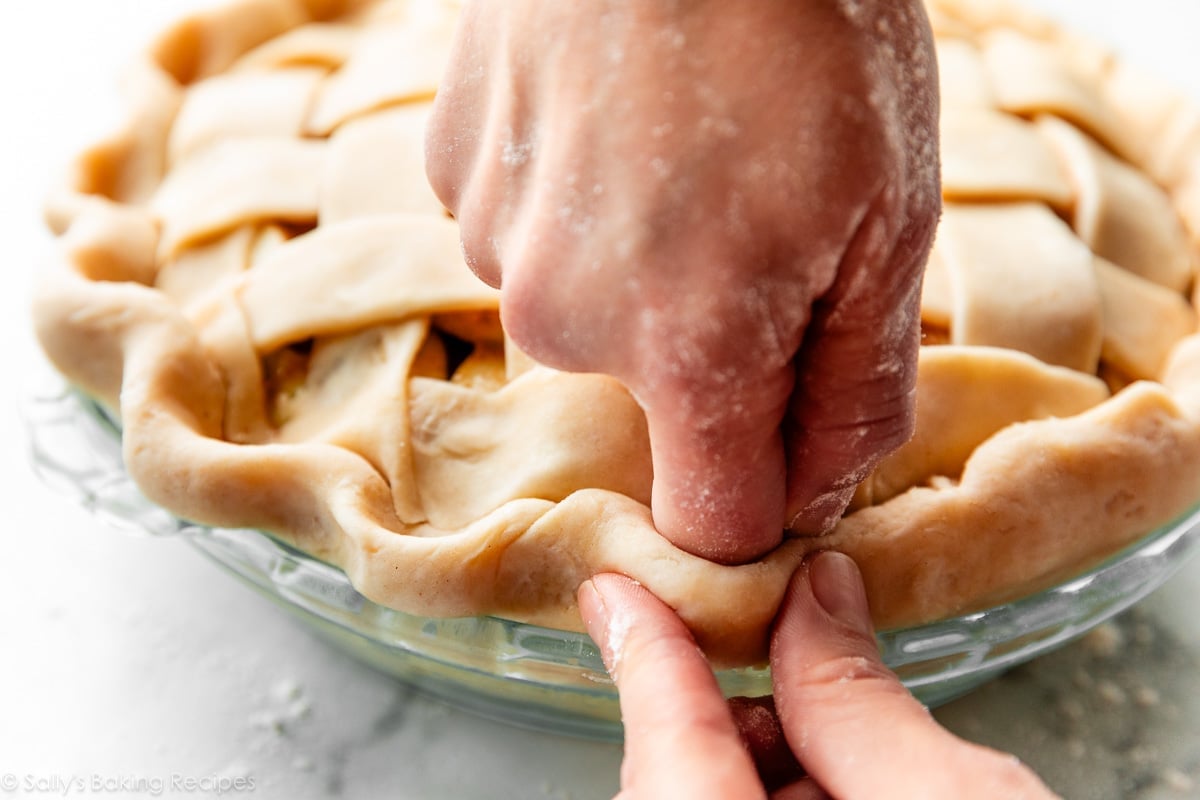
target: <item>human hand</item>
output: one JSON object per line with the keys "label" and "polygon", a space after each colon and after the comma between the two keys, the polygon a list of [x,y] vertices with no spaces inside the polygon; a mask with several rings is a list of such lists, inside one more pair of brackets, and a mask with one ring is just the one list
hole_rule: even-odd
{"label": "human hand", "polygon": [[452,59],[438,94],[426,141],[430,183],[460,223],[467,262],[482,279],[501,288],[501,315],[510,337],[533,358],[557,368],[613,374],[629,387],[647,414],[654,473],[651,509],[656,527],[679,547],[717,561],[741,563],[778,545],[785,528],[817,534],[833,526],[869,469],[912,434],[920,277],[940,206],[937,153],[937,81],[932,39],[920,0],[607,0],[583,3],[542,0],[476,0],[465,4]]}
{"label": "human hand", "polygon": [[852,560],[841,554],[825,551],[807,559],[793,577],[773,629],[770,652],[774,703],[737,699],[725,702],[705,658],[678,617],[643,587],[622,575],[599,574],[579,589],[579,604],[590,635],[597,642],[619,691],[625,731],[625,750],[619,798],[772,798],[776,800],[901,798],[999,800],[1054,798],[1037,776],[1015,758],[962,740],[943,729],[879,659],[861,578]]}

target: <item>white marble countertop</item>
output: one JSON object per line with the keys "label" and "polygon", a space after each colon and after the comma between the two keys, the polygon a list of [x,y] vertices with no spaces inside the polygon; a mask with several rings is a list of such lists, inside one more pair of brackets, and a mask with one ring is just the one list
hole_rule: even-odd
{"label": "white marble countertop", "polygon": [[[7,520],[0,547],[0,796],[206,796],[222,785],[230,796],[281,798],[607,798],[616,791],[620,753],[617,747],[521,730],[478,719],[427,700],[328,647],[181,541],[138,538],[113,532],[37,482],[28,467],[15,401],[25,384],[5,386],[0,422],[0,483]],[[961,735],[1017,753],[1068,798],[1200,798],[1200,560],[1195,559],[1154,597],[1079,642],[1011,672],[975,693],[938,710],[937,718]],[[38,200],[64,158],[118,118],[113,85],[120,61],[154,30],[198,0],[40,0],[9,7],[0,30],[0,188],[0,233],[9,288],[0,298],[0,325],[17,375],[37,372],[40,361],[29,327],[27,304],[31,273],[50,242],[39,221]],[[1038,3],[1121,47],[1150,66],[1179,75],[1200,98],[1200,66],[1193,35],[1200,27],[1200,5],[1186,0],[1042,1]]]}

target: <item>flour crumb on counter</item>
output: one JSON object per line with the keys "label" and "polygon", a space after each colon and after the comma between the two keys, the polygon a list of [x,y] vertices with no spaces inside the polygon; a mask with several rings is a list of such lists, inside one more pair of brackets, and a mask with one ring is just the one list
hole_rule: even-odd
{"label": "flour crumb on counter", "polygon": [[1125,641],[1125,637],[1120,628],[1110,620],[1098,626],[1083,637],[1083,644],[1092,655],[1105,658],[1112,657],[1121,651]]}
{"label": "flour crumb on counter", "polygon": [[1179,769],[1174,767],[1167,767],[1160,774],[1160,780],[1167,787],[1179,793],[1190,792],[1196,788],[1196,783],[1194,779],[1186,773]]}
{"label": "flour crumb on counter", "polygon": [[1160,764],[1163,759],[1157,748],[1146,745],[1138,745],[1131,748],[1126,752],[1125,757],[1130,764],[1143,766]]}
{"label": "flour crumb on counter", "polygon": [[1064,697],[1059,700],[1058,708],[1064,719],[1072,721],[1079,721],[1085,717],[1086,711],[1082,703],[1076,697]]}
{"label": "flour crumb on counter", "polygon": [[278,702],[285,702],[297,700],[303,695],[303,687],[295,680],[291,678],[284,678],[275,682],[270,689],[270,698]]}
{"label": "flour crumb on counter", "polygon": [[268,707],[251,713],[248,719],[250,727],[273,732],[277,736],[287,735],[297,722],[306,718],[311,714],[311,705],[299,683],[291,679],[281,679],[271,686],[268,693]]}
{"label": "flour crumb on counter", "polygon": [[1105,679],[1099,682],[1096,686],[1096,692],[1099,698],[1109,705],[1117,706],[1125,704],[1127,697],[1126,691],[1113,681]]}
{"label": "flour crumb on counter", "polygon": [[1160,692],[1152,687],[1146,686],[1139,686],[1134,690],[1133,697],[1135,703],[1142,708],[1152,708],[1161,704],[1161,696]]}
{"label": "flour crumb on counter", "polygon": [[312,758],[305,755],[298,755],[292,759],[291,764],[292,769],[299,772],[312,772],[316,770],[316,765]]}

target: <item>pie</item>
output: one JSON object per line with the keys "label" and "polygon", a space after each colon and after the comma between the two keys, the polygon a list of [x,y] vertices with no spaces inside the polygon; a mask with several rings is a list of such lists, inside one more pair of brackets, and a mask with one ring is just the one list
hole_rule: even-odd
{"label": "pie", "polygon": [[928,0],[942,69],[945,214],[925,276],[916,437],[867,478],[837,529],[825,537],[794,537],[756,563],[725,567],[678,550],[654,530],[648,513],[651,473],[645,421],[629,392],[608,376],[562,373],[534,363],[507,340],[498,322],[498,297],[463,264],[456,227],[424,178],[422,132],[454,29],[457,5],[449,0],[240,0],[177,23],[138,60],[128,75],[129,123],[76,158],[71,179],[47,204],[58,247],[38,281],[34,314],[41,344],[65,377],[120,417],[126,467],[148,497],[182,518],[215,526],[260,529],[343,569],[360,592],[383,605],[426,616],[491,615],[579,631],[574,590],[599,570],[626,572],[678,610],[717,664],[755,664],[791,571],[809,550],[837,547],[853,556],[864,571],[876,623],[886,628],[925,623],[1026,595],[1080,573],[1200,502],[1200,348],[1193,291],[1200,223],[1200,112],[1178,93],[1099,47],[1005,2]]}

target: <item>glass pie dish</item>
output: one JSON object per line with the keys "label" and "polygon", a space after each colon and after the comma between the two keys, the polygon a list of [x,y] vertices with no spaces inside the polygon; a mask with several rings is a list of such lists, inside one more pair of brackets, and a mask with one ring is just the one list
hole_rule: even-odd
{"label": "glass pie dish", "polygon": [[[342,571],[261,532],[207,527],[181,520],[144,498],[122,465],[119,427],[93,400],[48,375],[24,393],[23,407],[35,471],[49,485],[81,503],[103,521],[122,530],[154,536],[178,536],[306,624],[319,636],[359,659],[451,705],[509,723],[566,734],[603,739],[619,739],[621,731],[615,688],[606,674],[597,650],[586,635],[488,617],[437,619],[414,616],[375,604],[356,591]],[[884,659],[921,701],[933,707],[968,692],[1006,670],[1058,647],[1139,601],[1173,575],[1200,540],[1200,507],[1150,534],[1103,563],[1062,584],[1011,603],[925,625],[882,631],[877,636]],[[770,692],[770,672],[764,667],[718,672],[719,681],[728,695],[761,696]]]}

